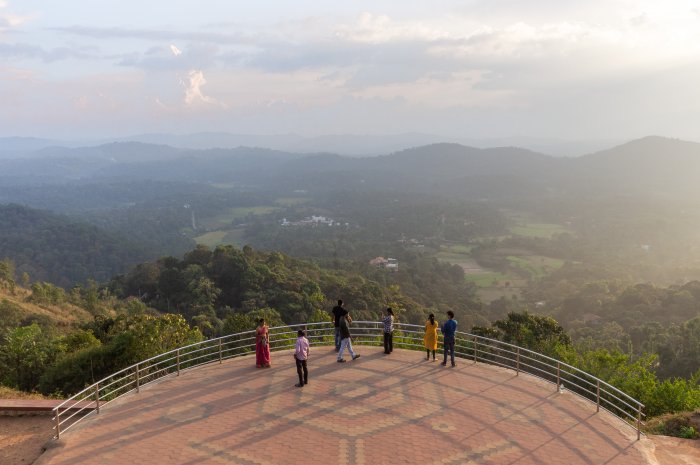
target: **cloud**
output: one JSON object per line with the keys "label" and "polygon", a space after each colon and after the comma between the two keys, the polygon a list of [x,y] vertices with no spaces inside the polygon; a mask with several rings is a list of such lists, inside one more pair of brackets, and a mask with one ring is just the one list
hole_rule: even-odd
{"label": "cloud", "polygon": [[388,15],[376,15],[366,12],[361,14],[355,23],[338,26],[335,32],[336,36],[343,38],[350,41],[376,44],[403,40],[414,41],[418,40],[429,41],[444,39],[450,37],[450,33],[444,29],[433,27],[422,21],[413,21],[401,22],[393,21]]}
{"label": "cloud", "polygon": [[[221,126],[256,120],[264,132],[307,125],[338,130],[389,126],[413,130],[466,127],[485,131],[502,123],[504,133],[531,131],[540,134],[584,128],[586,118],[607,123],[610,131],[617,131],[616,122],[625,121],[624,112],[664,124],[657,115],[667,115],[668,125],[683,123],[673,112],[699,113],[694,98],[678,98],[671,103],[655,97],[656,111],[644,106],[655,95],[668,95],[679,89],[666,75],[699,62],[700,34],[697,0],[689,0],[674,8],[656,0],[534,0],[525,3],[520,0],[446,0],[437,9],[417,0],[407,0],[397,7],[390,3],[348,2],[330,11],[307,2],[270,12],[251,6],[251,14],[223,15],[213,7],[211,12],[200,10],[179,24],[190,23],[191,30],[157,25],[178,23],[179,6],[163,17],[142,17],[138,27],[110,27],[110,24],[130,24],[118,16],[90,20],[87,12],[82,16],[85,26],[59,22],[62,15],[51,16],[47,6],[41,18],[45,23],[15,35],[9,44],[3,31],[17,23],[5,0],[0,0],[0,61],[6,67],[27,68],[46,79],[46,89],[59,88],[67,76],[77,79],[98,71],[107,75],[131,76],[140,81],[128,85],[112,81],[108,95],[125,102],[124,115],[157,115],[152,125],[170,117],[172,122],[217,121]],[[70,89],[75,103],[85,94],[94,117],[104,101],[81,89]],[[35,90],[27,86],[26,91],[4,90],[0,81],[0,101],[15,94],[30,101]],[[614,101],[619,111],[616,119],[595,116],[596,107],[611,115],[606,106]],[[214,19],[230,17],[241,18],[236,24],[211,24]],[[266,124],[272,114],[280,127]],[[60,62],[78,59],[95,63]],[[96,44],[100,48],[84,48],[85,43]],[[39,110],[28,111],[27,122]],[[689,96],[694,88],[684,89]]]}
{"label": "cloud", "polygon": [[225,33],[190,31],[180,31],[156,29],[135,29],[115,27],[103,28],[74,25],[67,27],[54,27],[48,29],[61,33],[96,39],[141,39],[159,41],[176,41],[235,44],[240,43],[252,43],[254,39],[239,33]]}
{"label": "cloud", "polygon": [[204,94],[202,88],[207,82],[202,71],[200,70],[190,70],[186,81],[181,81],[185,90],[184,99],[185,106],[192,107],[203,104],[212,105],[223,107],[227,106]]}
{"label": "cloud", "polygon": [[0,33],[2,33],[14,29],[30,20],[32,18],[29,16],[23,16],[15,14],[11,12],[7,12],[1,11],[8,8],[8,1],[0,0]]}
{"label": "cloud", "polygon": [[0,57],[7,59],[16,59],[23,60],[25,59],[38,60],[48,63],[69,59],[94,59],[99,57],[91,51],[83,50],[78,50],[67,47],[59,47],[51,49],[45,49],[42,47],[30,44],[20,43],[4,43],[0,42]]}
{"label": "cloud", "polygon": [[508,107],[514,104],[513,98],[516,92],[512,90],[481,88],[478,84],[488,79],[488,73],[484,71],[471,71],[452,73],[445,75],[438,74],[425,76],[412,82],[401,82],[367,87],[351,93],[355,96],[367,99],[390,100],[397,99],[413,105],[441,108],[456,107],[471,108],[488,107]]}
{"label": "cloud", "polygon": [[219,50],[217,46],[210,44],[198,44],[189,46],[183,50],[178,48],[173,45],[166,46],[160,45],[149,48],[144,52],[135,52],[127,54],[118,55],[114,57],[118,66],[133,67],[148,71],[171,70],[176,70],[183,71],[191,69],[199,69],[208,68],[216,65],[219,60],[218,55]]}

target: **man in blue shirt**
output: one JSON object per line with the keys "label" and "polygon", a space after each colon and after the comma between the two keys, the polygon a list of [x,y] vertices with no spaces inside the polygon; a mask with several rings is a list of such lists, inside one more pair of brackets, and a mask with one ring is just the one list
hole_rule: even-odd
{"label": "man in blue shirt", "polygon": [[441,365],[446,366],[447,362],[448,350],[451,355],[451,363],[452,367],[455,367],[455,358],[454,354],[455,338],[455,334],[457,326],[457,323],[454,319],[454,314],[451,310],[447,312],[448,320],[441,326],[441,331],[443,335],[444,359]]}

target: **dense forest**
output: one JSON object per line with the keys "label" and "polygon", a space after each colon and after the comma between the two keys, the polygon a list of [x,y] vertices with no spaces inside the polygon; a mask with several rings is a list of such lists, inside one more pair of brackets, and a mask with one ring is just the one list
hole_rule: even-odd
{"label": "dense forest", "polygon": [[468,319],[477,316],[480,305],[475,299],[473,286],[466,282],[461,268],[434,260],[416,257],[409,270],[394,273],[363,264],[354,269],[352,265],[339,269],[323,268],[311,262],[295,259],[281,253],[257,251],[248,246],[238,249],[231,246],[220,246],[212,250],[204,246],[199,246],[179,260],[171,256],[137,266],[130,273],[115,278],[107,285],[111,294],[121,298],[136,297],[149,306],[162,312],[175,312],[197,321],[206,335],[220,335],[225,318],[231,313],[245,313],[264,308],[274,309],[277,321],[292,324],[308,321],[317,309],[331,309],[335,300],[341,298],[347,302],[347,308],[359,319],[376,319],[387,305],[401,309],[399,315],[404,322],[423,323],[429,309],[444,311],[452,310]]}
{"label": "dense forest", "polygon": [[26,273],[32,280],[49,281],[60,286],[70,286],[77,282],[84,282],[90,279],[104,282],[117,272],[128,268],[149,257],[149,253],[139,244],[126,240],[122,237],[90,225],[73,221],[65,217],[16,205],[0,206],[0,257],[9,258],[17,265],[17,271],[20,275]]}

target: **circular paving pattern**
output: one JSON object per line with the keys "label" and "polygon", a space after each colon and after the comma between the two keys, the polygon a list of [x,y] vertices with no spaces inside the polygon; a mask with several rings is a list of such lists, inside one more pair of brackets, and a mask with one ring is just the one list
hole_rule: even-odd
{"label": "circular paving pattern", "polygon": [[492,366],[459,360],[457,368],[443,367],[437,362],[425,361],[421,352],[397,350],[387,357],[379,347],[357,347],[360,359],[339,365],[332,347],[314,347],[309,362],[309,385],[298,389],[295,365],[290,351],[272,353],[273,368],[257,370],[252,355],[182,372],[180,376],[167,378],[119,399],[71,430],[37,460],[36,465],[113,464],[204,464],[277,465],[298,463],[332,465],[419,464],[451,465],[466,464],[583,464],[638,465],[647,463],[648,440],[636,441],[636,431],[605,412],[595,413],[595,406],[567,392],[559,394],[553,385],[529,376]]}

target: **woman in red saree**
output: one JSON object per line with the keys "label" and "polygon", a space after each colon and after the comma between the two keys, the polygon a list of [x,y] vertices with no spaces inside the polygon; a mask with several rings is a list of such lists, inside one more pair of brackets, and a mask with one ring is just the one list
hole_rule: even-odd
{"label": "woman in red saree", "polygon": [[258,327],[256,329],[256,366],[259,368],[266,367],[270,367],[270,358],[269,335],[268,327],[265,322],[264,318],[260,318]]}

